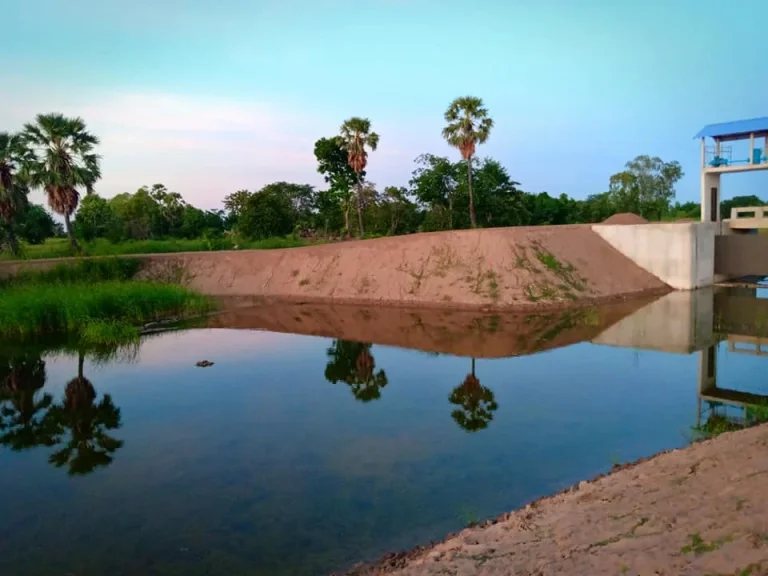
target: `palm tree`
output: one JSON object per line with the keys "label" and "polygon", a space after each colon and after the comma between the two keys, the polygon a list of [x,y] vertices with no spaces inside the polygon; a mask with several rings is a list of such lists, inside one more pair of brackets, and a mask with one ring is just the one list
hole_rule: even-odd
{"label": "palm tree", "polygon": [[49,206],[64,217],[66,230],[73,248],[80,249],[72,231],[71,218],[78,205],[80,197],[80,191],[84,189],[87,194],[92,193],[96,181],[101,177],[100,166],[100,156],[93,151],[99,143],[99,139],[87,131],[85,123],[81,118],[68,118],[58,113],[37,115],[35,123],[26,124],[24,128],[24,138],[34,155],[29,164],[30,183],[33,187],[42,189],[47,195]]}
{"label": "palm tree", "polygon": [[100,403],[95,402],[96,392],[90,381],[83,376],[84,355],[80,352],[78,364],[78,375],[67,384],[63,402],[52,407],[48,412],[49,424],[55,432],[57,444],[62,442],[62,436],[69,430],[69,438],[61,449],[50,455],[49,462],[57,467],[68,466],[69,475],[84,475],[92,472],[95,468],[107,466],[112,462],[112,454],[122,446],[123,442],[108,435],[107,431],[121,427],[120,409],[115,406],[109,394],[104,395]]}
{"label": "palm tree", "polygon": [[53,444],[54,438],[46,417],[47,411],[50,407],[53,399],[50,394],[37,395],[46,383],[46,373],[45,362],[37,355],[25,355],[0,362],[0,445],[6,446],[15,452],[43,445],[48,446]]}
{"label": "palm tree", "polygon": [[452,411],[451,416],[458,425],[467,432],[473,432],[487,428],[493,418],[493,414],[498,408],[493,391],[486,387],[481,386],[479,381],[475,375],[475,360],[473,357],[471,373],[467,375],[463,383],[454,389],[449,396],[449,402],[460,407]]}
{"label": "palm tree", "polygon": [[325,376],[328,381],[334,384],[341,381],[347,384],[350,388],[354,397],[363,403],[380,398],[382,389],[388,384],[388,379],[384,370],[375,371],[375,360],[371,352],[372,344],[341,340],[334,340],[332,346],[328,349],[327,354],[330,359],[326,367]]}
{"label": "palm tree", "polygon": [[347,152],[347,159],[350,166],[355,171],[357,182],[357,208],[361,238],[364,234],[364,228],[362,212],[362,182],[360,174],[366,168],[368,152],[366,146],[372,151],[376,151],[379,141],[379,135],[371,131],[371,122],[368,118],[353,117],[346,120],[342,125],[340,131],[344,147]]}
{"label": "palm tree", "polygon": [[24,171],[25,162],[29,160],[29,151],[25,146],[20,135],[0,131],[0,224],[4,224],[11,252],[15,254],[19,252],[19,245],[14,233],[13,226],[20,215],[26,209],[28,189]]}
{"label": "palm tree", "polygon": [[442,133],[445,140],[451,145],[459,149],[463,159],[467,160],[470,219],[472,228],[476,228],[476,221],[472,185],[472,159],[475,153],[477,144],[482,144],[486,142],[493,126],[493,121],[488,115],[488,111],[483,105],[482,99],[470,96],[456,98],[450,105],[444,115],[447,124]]}

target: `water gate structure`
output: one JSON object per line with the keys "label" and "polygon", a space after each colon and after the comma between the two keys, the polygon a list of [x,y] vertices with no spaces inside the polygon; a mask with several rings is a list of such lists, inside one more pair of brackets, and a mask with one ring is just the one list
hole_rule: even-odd
{"label": "water gate structure", "polygon": [[768,170],[768,117],[707,125],[695,136],[701,141],[701,222],[655,223],[636,225],[595,225],[592,229],[613,246],[640,266],[655,275],[675,289],[688,290],[710,286],[718,282],[749,276],[768,276],[768,235],[759,232],[768,229],[768,206],[758,206],[733,209],[726,219],[721,218],[721,183],[723,175]]}

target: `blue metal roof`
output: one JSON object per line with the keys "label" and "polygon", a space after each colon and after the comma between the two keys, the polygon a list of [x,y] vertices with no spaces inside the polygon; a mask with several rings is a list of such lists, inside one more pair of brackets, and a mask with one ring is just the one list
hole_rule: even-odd
{"label": "blue metal roof", "polygon": [[713,137],[725,137],[743,135],[747,135],[751,133],[768,132],[768,117],[757,118],[707,125],[694,138]]}

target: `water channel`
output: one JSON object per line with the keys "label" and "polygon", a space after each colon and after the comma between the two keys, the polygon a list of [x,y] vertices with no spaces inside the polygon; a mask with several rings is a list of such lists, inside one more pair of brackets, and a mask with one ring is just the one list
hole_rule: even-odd
{"label": "water channel", "polygon": [[245,302],[197,327],[149,335],[134,347],[79,350],[59,341],[24,347],[0,346],[0,574],[155,575],[324,575],[387,552],[424,543],[606,471],[616,464],[689,444],[713,418],[738,426],[753,419],[768,398],[768,302],[762,289],[736,288],[672,293],[657,299],[568,312],[506,315],[289,304],[258,305]]}

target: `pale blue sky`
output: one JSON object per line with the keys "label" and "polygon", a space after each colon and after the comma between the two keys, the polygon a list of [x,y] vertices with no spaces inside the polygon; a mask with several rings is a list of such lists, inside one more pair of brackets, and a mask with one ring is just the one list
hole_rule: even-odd
{"label": "pale blue sky", "polygon": [[[650,0],[642,1],[551,0],[466,2],[451,0],[134,0],[128,3],[111,0],[1,0],[4,42],[0,54],[0,129],[15,130],[38,112],[53,111],[81,115],[102,140],[104,178],[97,190],[106,197],[160,181],[202,206],[217,207],[224,195],[239,188],[255,189],[275,179],[322,184],[311,151],[316,138],[333,134],[346,116],[368,115],[381,138],[380,149],[371,157],[369,176],[378,186],[407,184],[415,156],[423,152],[454,154],[441,140],[442,114],[452,98],[467,94],[482,96],[496,121],[494,132],[480,153],[498,158],[527,191],[565,192],[577,198],[606,190],[609,176],[635,155],[646,153],[681,161],[687,174],[678,187],[678,200],[698,200],[698,143],[692,136],[706,123],[768,115],[768,50],[764,34],[768,5],[763,0]],[[723,195],[767,192],[768,178],[762,173],[724,178]]]}

